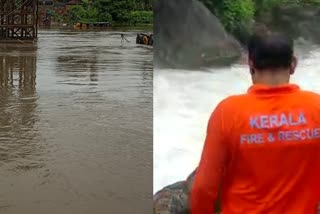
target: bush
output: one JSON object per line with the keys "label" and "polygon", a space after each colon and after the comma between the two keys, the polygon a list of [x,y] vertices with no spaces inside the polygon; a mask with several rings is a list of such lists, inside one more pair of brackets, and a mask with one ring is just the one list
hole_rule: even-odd
{"label": "bush", "polygon": [[307,1],[306,2],[306,3],[315,4],[316,5],[320,5],[320,0],[309,0]]}
{"label": "bush", "polygon": [[276,8],[277,8],[283,5],[292,4],[300,4],[298,3],[302,0],[255,0],[256,10],[257,13],[255,14],[258,16],[264,12],[269,12]]}
{"label": "bush", "polygon": [[109,13],[105,12],[106,13],[101,13],[98,18],[98,21],[101,22],[112,22],[112,17]]}
{"label": "bush", "polygon": [[223,8],[221,20],[224,25],[228,31],[233,32],[234,32],[245,26],[246,27],[250,28],[253,20],[254,20],[255,8],[255,6],[252,0],[227,0],[223,1]]}
{"label": "bush", "polygon": [[297,5],[301,6],[306,5],[313,5],[320,6],[320,0],[254,0],[255,4],[257,13],[257,15],[259,15],[263,12],[269,12],[274,9],[285,5]]}
{"label": "bush", "polygon": [[110,0],[94,0],[94,4],[100,14],[107,13],[111,15],[112,16],[112,20],[116,22],[127,23],[130,21],[130,11],[132,11],[135,7],[134,1],[132,0],[114,0],[116,1]]}
{"label": "bush", "polygon": [[72,22],[96,22],[98,19],[99,14],[98,13],[97,9],[93,7],[88,7],[87,9],[82,6],[78,5],[74,5],[76,6],[72,6],[68,12],[68,16],[69,16]]}
{"label": "bush", "polygon": [[130,17],[129,22],[134,25],[139,23],[140,24],[152,24],[153,22],[153,12],[151,11],[133,11],[130,13]]}
{"label": "bush", "polygon": [[72,6],[68,12],[70,17],[73,22],[76,22],[81,21],[86,17],[87,13],[87,12],[83,7],[79,5],[74,5],[76,6]]}
{"label": "bush", "polygon": [[225,27],[228,32],[234,33],[238,31],[244,27],[250,29],[252,23],[254,19],[255,11],[255,3],[251,0],[200,0],[207,8],[217,16]]}
{"label": "bush", "polygon": [[287,6],[297,6],[302,7],[307,5],[316,6],[320,7],[320,0],[200,0],[211,12],[217,16],[224,26],[227,31],[235,36],[241,42],[245,43],[248,36],[251,33],[252,27],[255,21],[259,21],[261,18],[268,17],[272,17],[276,19],[278,12],[280,7]]}
{"label": "bush", "polygon": [[84,20],[82,21],[89,22],[96,22],[98,19],[99,14],[98,13],[97,9],[92,7],[89,7],[86,12],[85,16],[83,18]]}
{"label": "bush", "polygon": [[95,0],[91,6],[88,0],[83,0],[81,5],[71,6],[69,12],[68,10],[67,18],[71,23],[82,22],[112,22],[112,21],[120,23],[135,24],[139,23],[144,24],[153,24],[153,14],[151,10],[147,11],[143,11],[142,9],[150,7],[151,0],[146,1],[144,0],[115,0],[117,1],[109,0]]}

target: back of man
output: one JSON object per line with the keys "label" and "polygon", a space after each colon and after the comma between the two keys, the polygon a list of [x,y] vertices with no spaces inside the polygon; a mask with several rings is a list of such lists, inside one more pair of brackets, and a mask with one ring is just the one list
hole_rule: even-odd
{"label": "back of man", "polygon": [[222,201],[223,213],[233,213],[258,214],[262,213],[283,214],[288,213],[292,214],[315,213],[317,206],[320,201],[319,189],[320,185],[320,96],[309,92],[301,91],[297,85],[288,84],[277,87],[270,87],[259,85],[252,86],[246,95],[230,97],[223,102],[221,106],[224,110],[222,118],[225,124],[229,124],[228,132],[231,153],[233,154],[228,167],[225,178],[222,182]]}
{"label": "back of man", "polygon": [[320,201],[320,96],[314,93],[303,91],[296,85],[290,83],[290,77],[295,71],[297,60],[293,54],[293,40],[281,34],[272,34],[268,35],[256,35],[251,37],[248,47],[249,56],[248,63],[253,84],[246,94],[233,96],[221,101],[210,117],[207,130],[207,134],[200,162],[196,173],[191,195],[191,214],[212,214],[218,191],[221,187],[222,213],[228,214],[315,214]]}

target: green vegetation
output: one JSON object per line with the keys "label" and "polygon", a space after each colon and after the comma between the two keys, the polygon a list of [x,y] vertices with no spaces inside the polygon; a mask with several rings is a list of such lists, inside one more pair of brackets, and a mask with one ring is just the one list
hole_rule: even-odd
{"label": "green vegetation", "polygon": [[238,29],[243,26],[250,26],[251,23],[254,17],[255,11],[255,6],[253,1],[251,0],[223,0],[225,1],[217,0],[202,0],[208,7],[221,21],[227,30],[231,32],[235,32]]}
{"label": "green vegetation", "polygon": [[153,23],[153,12],[151,11],[131,11],[130,14],[129,23],[133,25],[140,24],[148,24]]}
{"label": "green vegetation", "polygon": [[315,5],[320,6],[320,0],[199,0],[202,2],[219,18],[226,29],[228,31],[236,36],[241,39],[241,38],[245,32],[249,32],[255,20],[264,14],[271,13],[277,8],[288,5],[295,5],[299,6],[308,5]]}
{"label": "green vegetation", "polygon": [[58,20],[62,20],[70,23],[85,22],[111,22],[115,24],[119,24],[132,26],[136,25],[153,24],[153,19],[152,0],[116,0],[118,1],[110,0],[95,0],[91,3],[87,0],[83,0],[81,5],[71,6],[67,14],[63,17],[54,17]]}

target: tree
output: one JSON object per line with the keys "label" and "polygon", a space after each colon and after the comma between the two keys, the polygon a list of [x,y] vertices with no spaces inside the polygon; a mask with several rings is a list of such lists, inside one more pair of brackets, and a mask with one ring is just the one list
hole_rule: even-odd
{"label": "tree", "polygon": [[134,10],[136,5],[134,0],[116,0],[118,1],[110,0],[95,0],[94,4],[100,14],[102,14],[107,13],[111,15],[113,20],[119,22],[128,22],[130,17],[130,11]]}
{"label": "tree", "polygon": [[151,10],[152,0],[93,0],[83,0],[81,5],[72,6],[68,14],[68,15],[73,22],[80,22],[78,21],[87,22],[97,22],[95,21],[103,22],[109,22],[114,21],[120,23],[132,24],[136,24],[140,23],[147,24],[152,23],[153,19],[153,15]]}

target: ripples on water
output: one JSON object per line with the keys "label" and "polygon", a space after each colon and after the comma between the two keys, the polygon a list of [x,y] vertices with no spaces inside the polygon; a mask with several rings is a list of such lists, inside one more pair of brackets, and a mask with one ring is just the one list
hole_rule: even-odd
{"label": "ripples on water", "polygon": [[135,45],[135,32],[126,32],[128,41],[121,44],[120,32],[89,32],[42,30],[37,45],[22,44],[18,45],[0,45],[0,52],[0,213],[46,213],[51,214],[146,213],[150,213],[152,197],[150,173],[152,169],[152,107],[153,52],[152,48]]}
{"label": "ripples on water", "polygon": [[[196,167],[199,161],[204,141],[207,123],[210,115],[217,104],[226,97],[233,94],[245,93],[251,82],[248,70],[246,65],[234,65],[234,66],[218,69],[210,69],[206,72],[200,71],[166,70],[155,70],[154,83],[154,193],[165,186],[187,178],[187,177]],[[320,53],[319,47],[312,47],[304,44],[296,49],[299,59],[299,64],[296,72],[293,76],[293,82],[299,84],[302,88],[314,91],[320,93],[320,69],[319,65]]]}

